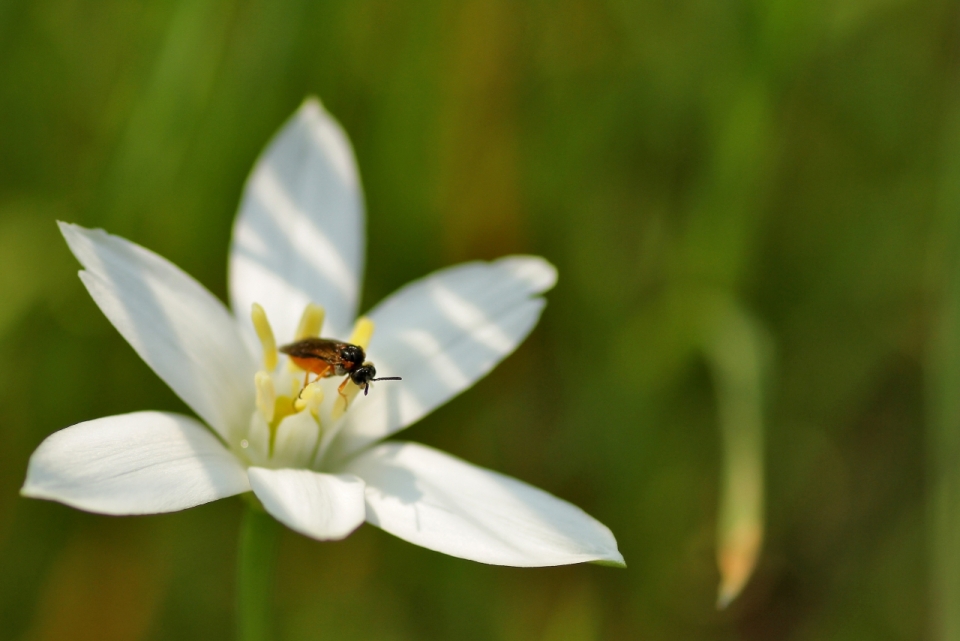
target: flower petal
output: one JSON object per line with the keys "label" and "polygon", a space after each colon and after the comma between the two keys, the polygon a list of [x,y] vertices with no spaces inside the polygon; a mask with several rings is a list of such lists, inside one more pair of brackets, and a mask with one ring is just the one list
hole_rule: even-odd
{"label": "flower petal", "polygon": [[342,129],[314,97],[304,102],[259,158],[248,180],[234,228],[230,259],[229,279],[232,307],[242,322],[249,325],[249,311],[254,301],[263,305],[280,340],[292,340],[301,314],[307,303],[314,302],[326,308],[326,335],[345,338],[355,315],[363,266],[364,240],[364,208],[359,177],[352,148]]}
{"label": "flower petal", "polygon": [[470,464],[444,453],[416,443],[387,442],[368,450],[344,466],[343,472],[356,474],[366,482],[367,521],[409,542],[450,555],[491,564],[525,567],[558,565],[594,561],[623,566],[624,562],[611,531],[577,507],[523,482]]}
{"label": "flower petal", "polygon": [[490,262],[473,262],[442,270],[406,286],[386,299],[369,313],[377,327],[367,353],[376,366],[378,376],[402,376],[403,380],[380,384],[365,397],[358,397],[345,418],[332,453],[335,458],[353,452],[412,423],[473,384],[513,351],[535,326],[546,301],[537,295],[551,288],[556,280],[556,269],[539,257],[513,256]]}
{"label": "flower petal", "polygon": [[121,515],[159,513],[177,511],[250,490],[246,473],[236,458],[201,424],[193,418],[175,414],[156,412],[138,412],[92,420],[58,431],[45,439],[31,457],[21,494],[28,497],[54,500],[81,509],[102,514]]}
{"label": "flower petal", "polygon": [[331,540],[342,539],[363,523],[365,517],[364,494],[364,485],[361,479],[347,474],[335,475],[319,473],[304,469],[272,469],[253,467],[248,469],[251,487],[268,512],[278,520],[297,532],[319,540]]}
{"label": "flower petal", "polygon": [[254,405],[253,380],[256,369],[255,359],[247,349],[233,318],[222,304],[201,285],[170,262],[140,246],[100,230],[91,230],[61,222],[60,228],[71,250],[85,268],[80,275],[90,294],[107,317],[141,357],[198,415],[229,442],[233,442],[227,429],[246,425]]}
{"label": "flower petal", "polygon": [[272,462],[273,467],[289,467],[298,468],[307,466],[313,456],[320,433],[319,424],[309,410],[304,410],[285,417],[279,424],[276,429]]}

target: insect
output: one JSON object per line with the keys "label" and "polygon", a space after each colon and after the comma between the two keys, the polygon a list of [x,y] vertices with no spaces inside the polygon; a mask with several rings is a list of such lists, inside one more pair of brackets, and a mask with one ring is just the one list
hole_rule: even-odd
{"label": "insect", "polygon": [[338,387],[339,395],[345,396],[343,390],[348,380],[352,380],[358,387],[364,388],[364,395],[368,394],[371,382],[389,380],[402,380],[401,377],[392,377],[376,378],[376,369],[372,362],[365,362],[365,351],[360,346],[331,339],[311,337],[280,347],[279,351],[289,356],[294,364],[305,371],[304,389],[312,372],[318,379],[335,376],[348,376]]}

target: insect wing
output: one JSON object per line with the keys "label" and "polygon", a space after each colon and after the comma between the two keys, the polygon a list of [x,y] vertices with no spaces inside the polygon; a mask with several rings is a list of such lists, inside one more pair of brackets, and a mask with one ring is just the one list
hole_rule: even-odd
{"label": "insect wing", "polygon": [[335,340],[319,338],[306,338],[299,341],[280,347],[279,351],[295,359],[312,359],[321,360],[332,365],[341,363],[340,348],[345,344]]}

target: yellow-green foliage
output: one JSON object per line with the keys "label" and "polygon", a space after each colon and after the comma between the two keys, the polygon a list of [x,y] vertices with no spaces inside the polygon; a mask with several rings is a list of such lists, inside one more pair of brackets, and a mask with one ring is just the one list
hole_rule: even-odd
{"label": "yellow-green foliage", "polygon": [[[105,228],[163,254],[224,299],[227,240],[245,174],[269,137],[308,94],[318,94],[355,144],[367,201],[369,240],[364,309],[413,278],[458,261],[522,252],[542,255],[557,265],[561,277],[535,335],[487,379],[404,434],[536,484],[582,507],[616,532],[627,570],[585,566],[528,570],[485,566],[429,552],[367,526],[343,542],[323,544],[283,531],[276,594],[282,640],[346,640],[941,639],[935,603],[959,613],[960,535],[930,532],[926,485],[960,468],[945,450],[928,457],[927,444],[953,442],[952,376],[960,370],[941,296],[956,279],[952,221],[960,214],[958,13],[952,2],[898,0],[607,0],[412,2],[21,0],[0,3],[0,639],[230,639],[239,500],[223,501],[177,514],[133,519],[107,518],[17,497],[29,454],[47,434],[83,419],[141,409],[188,411],[113,330],[83,289],[55,219]],[[737,359],[724,350],[717,300],[757,324],[769,351],[761,382],[763,411],[765,536],[756,572],[727,611],[717,612],[717,533],[721,500],[723,379]],[[947,478],[932,513],[939,528],[960,516]],[[934,420],[929,431],[923,385],[932,381]]]}

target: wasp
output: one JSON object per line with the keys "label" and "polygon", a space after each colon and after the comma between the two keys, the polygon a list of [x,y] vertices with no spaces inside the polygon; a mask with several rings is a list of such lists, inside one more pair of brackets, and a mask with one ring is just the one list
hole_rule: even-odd
{"label": "wasp", "polygon": [[347,376],[338,388],[339,395],[345,396],[343,390],[348,381],[352,380],[357,386],[363,388],[365,396],[369,391],[370,383],[377,381],[394,380],[402,380],[401,377],[390,377],[376,378],[376,369],[372,362],[366,362],[364,349],[360,346],[331,339],[309,337],[280,347],[279,351],[289,356],[294,364],[305,371],[304,389],[312,372],[318,379],[335,376]]}

